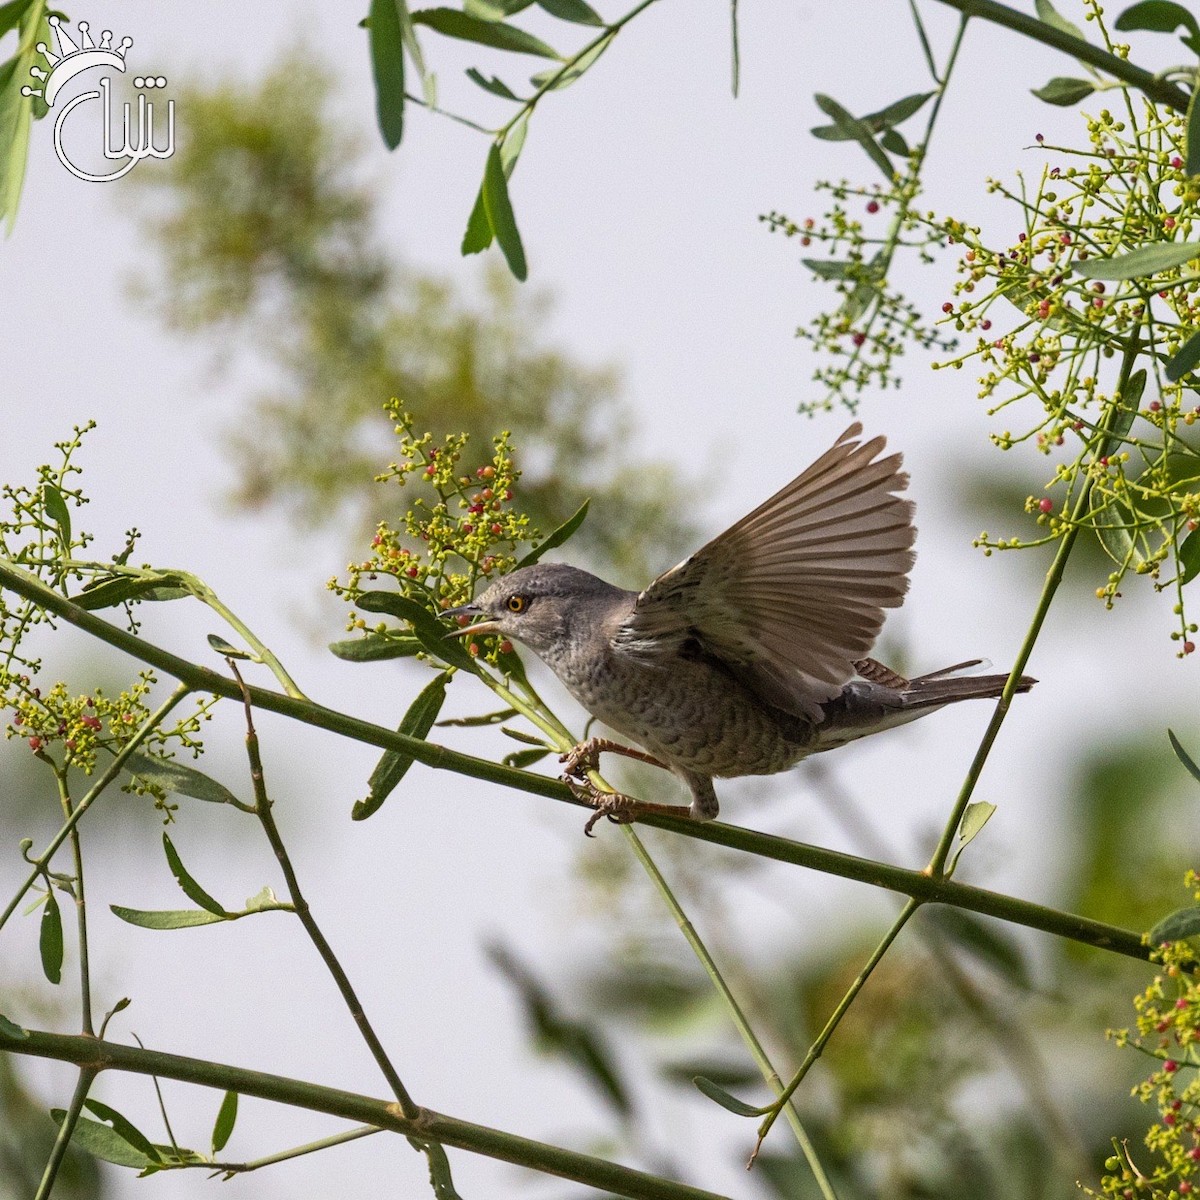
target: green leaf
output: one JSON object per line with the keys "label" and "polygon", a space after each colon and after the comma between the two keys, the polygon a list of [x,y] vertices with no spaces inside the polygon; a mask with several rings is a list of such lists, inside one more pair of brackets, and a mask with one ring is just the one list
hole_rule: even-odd
{"label": "green leaf", "polygon": [[894,176],[894,169],[886,154],[880,147],[866,124],[847,110],[831,97],[818,93],[814,98],[819,108],[834,121],[835,125],[844,132],[847,140],[853,140],[859,143],[883,173],[886,179],[891,182]]}
{"label": "green leaf", "polygon": [[546,553],[564,544],[579,528],[587,517],[590,500],[585,500],[573,515],[519,560],[514,569],[519,569],[536,563]]}
{"label": "green leaf", "polygon": [[510,708],[474,717],[445,719],[434,723],[440,727],[477,727],[494,725],[517,715],[517,709]]}
{"label": "green leaf", "polygon": [[[387,750],[382,756],[370,777],[367,797],[355,803],[351,813],[353,820],[363,820],[375,813],[398,784],[415,761],[410,754],[396,750]],[[399,724],[398,731],[411,737],[425,739],[430,731],[445,700],[446,686],[452,674],[445,670],[428,683],[412,703]]]}
{"label": "green leaf", "polygon": [[109,1124],[117,1135],[124,1141],[149,1159],[161,1162],[161,1156],[156,1148],[142,1132],[120,1113],[99,1101],[88,1097],[84,1102],[87,1108],[103,1121]]}
{"label": "green leaf", "polygon": [[1185,585],[1195,578],[1200,571],[1200,530],[1194,530],[1179,547],[1177,555],[1177,562],[1180,584]]}
{"label": "green leaf", "polygon": [[203,889],[185,868],[166,831],[162,835],[163,845],[170,869],[180,887],[189,898],[206,910],[223,918],[229,915],[222,905]]}
{"label": "green leaf", "polygon": [[658,1073],[665,1079],[673,1083],[691,1086],[696,1076],[702,1076],[724,1088],[735,1087],[748,1087],[761,1083],[761,1077],[755,1069],[743,1062],[709,1059],[690,1058],[658,1064]]}
{"label": "green leaf", "polygon": [[64,952],[63,929],[60,909],[52,889],[47,892],[40,924],[39,947],[42,966],[45,976],[54,985],[60,984]]}
{"label": "green leaf", "polygon": [[958,842],[947,864],[946,874],[952,874],[959,858],[966,847],[981,831],[996,810],[996,806],[983,800],[968,804],[961,821],[958,832]]}
{"label": "green leaf", "polygon": [[476,669],[474,660],[460,643],[451,635],[452,631],[427,609],[411,598],[394,592],[374,591],[361,595],[355,605],[363,611],[385,613],[406,620],[425,650],[443,661],[474,673]]}
{"label": "green leaf", "polygon": [[1125,280],[1145,278],[1166,270],[1178,267],[1200,256],[1200,242],[1169,242],[1145,246],[1114,257],[1089,259],[1073,266],[1074,272],[1086,278],[1106,280]]}
{"label": "green leaf", "polygon": [[525,769],[546,757],[551,751],[547,748],[536,748],[513,752],[505,756],[502,761],[504,765],[519,769]]}
{"label": "green leaf", "polygon": [[[89,584],[79,593],[72,597],[72,601],[85,610],[92,611],[115,606],[131,599],[160,599],[154,594],[165,590],[160,581],[123,576],[114,576]],[[182,590],[172,588],[171,591],[183,595],[190,594]]]}
{"label": "green leaf", "polygon": [[330,643],[328,649],[341,660],[356,662],[372,662],[416,655],[422,647],[420,641],[412,636],[370,633],[362,637]]}
{"label": "green leaf", "polygon": [[513,213],[499,147],[494,142],[489,149],[483,182],[482,193],[487,219],[512,273],[519,280],[524,281],[527,277],[527,266],[520,236]]}
{"label": "green leaf", "polygon": [[235,1125],[238,1107],[238,1093],[234,1091],[226,1091],[219,1109],[214,1126],[211,1139],[212,1151],[214,1155],[221,1151],[227,1143]]}
{"label": "green leaf", "polygon": [[468,220],[460,248],[460,253],[464,256],[482,252],[490,246],[494,236],[483,199],[483,189],[481,185]]}
{"label": "green leaf", "polygon": [[25,14],[36,0],[9,0],[9,2],[0,6],[0,38],[15,28]]}
{"label": "green leaf", "polygon": [[500,21],[527,8],[532,4],[534,0],[464,0],[463,9],[470,15],[489,21]]}
{"label": "green leaf", "polygon": [[149,929],[166,930],[186,928],[216,923],[226,919],[212,912],[199,910],[139,910],[113,904],[109,906],[114,915],[130,924]]}
{"label": "green leaf", "polygon": [[1082,29],[1060,15],[1049,0],[1035,0],[1035,8],[1038,18],[1043,22],[1059,30],[1082,41],[1087,40]]}
{"label": "green leaf", "polygon": [[1134,519],[1132,511],[1121,501],[1113,499],[1097,512],[1095,518],[1095,530],[1102,547],[1118,566],[1124,566],[1135,559],[1133,529]]}
{"label": "green leaf", "polygon": [[247,652],[236,647],[219,635],[213,634],[207,634],[207,642],[214,651],[224,657],[240,660],[250,660],[252,656]]}
{"label": "green leaf", "polygon": [[537,0],[538,5],[545,11],[558,19],[578,24],[601,27],[606,24],[602,17],[583,0]]}
{"label": "green leaf", "polygon": [[[863,116],[860,120],[871,132],[880,133],[890,130],[913,115],[937,93],[932,91],[907,96],[878,111]],[[837,125],[816,127],[811,130],[812,135],[823,140],[836,141],[849,140],[853,135]],[[903,152],[907,154],[907,146]]]}
{"label": "green leaf", "polygon": [[547,751],[551,748],[542,738],[508,726],[501,726],[501,732],[508,737],[523,744],[536,746]]}
{"label": "green leaf", "polygon": [[550,46],[523,30],[504,23],[482,19],[452,8],[436,7],[411,12],[411,20],[416,24],[423,24],[446,36],[489,46],[511,52],[528,54],[553,59],[561,57]]}
{"label": "green leaf", "polygon": [[1078,103],[1094,92],[1096,86],[1090,81],[1069,77],[1054,77],[1040,88],[1031,89],[1032,94],[1047,103],[1059,106],[1070,106]]}
{"label": "green leaf", "polygon": [[609,47],[616,35],[611,33],[578,58],[569,68],[564,70],[560,67],[549,68],[532,76],[530,82],[536,88],[541,89],[553,78],[554,82],[549,90],[561,90],[579,79]]}
{"label": "green leaf", "polygon": [[60,541],[65,550],[70,546],[71,536],[71,517],[65,501],[59,488],[50,483],[43,483],[42,488],[43,507],[46,513],[54,522],[58,528]]}
{"label": "green leaf", "polygon": [[489,79],[484,77],[476,68],[469,68],[466,72],[467,76],[480,87],[493,94],[512,101],[519,101],[519,97],[505,84],[498,77],[493,76]]}
{"label": "green leaf", "polygon": [[1019,943],[1000,927],[977,916],[959,909],[940,906],[927,909],[926,920],[933,922],[939,930],[964,950],[995,971],[1012,985],[1026,991],[1032,989],[1033,983]]}
{"label": "green leaf", "polygon": [[0,1033],[7,1037],[17,1039],[27,1039],[30,1032],[1,1014],[0,1015]]}
{"label": "green leaf", "polygon": [[425,1154],[429,1168],[430,1180],[435,1200],[462,1200],[454,1186],[449,1160],[445,1150],[440,1142],[432,1141],[422,1141],[418,1143],[420,1151]]}
{"label": "green leaf", "polygon": [[1169,729],[1168,734],[1169,740],[1176,757],[1197,782],[1200,783],[1200,767],[1184,749],[1173,731]]}
{"label": "green leaf", "polygon": [[1165,367],[1165,374],[1169,381],[1176,382],[1193,371],[1200,361],[1200,332],[1192,335],[1179,351],[1169,360]]}
{"label": "green leaf", "polygon": [[168,793],[179,794],[207,802],[231,804],[238,807],[246,807],[229,789],[196,769],[176,761],[164,759],[135,750],[126,759],[125,768],[129,773],[157,785]]}
{"label": "green leaf", "polygon": [[1098,456],[1103,457],[1114,453],[1126,437],[1138,412],[1147,381],[1147,373],[1145,369],[1139,369],[1130,376],[1122,393],[1113,402],[1118,406],[1109,419],[1106,436],[1099,449]]}
{"label": "green leaf", "polygon": [[404,44],[397,0],[371,0],[368,21],[370,52],[376,97],[376,113],[382,137],[389,150],[393,150],[400,144],[403,134],[405,95],[404,62]]}
{"label": "green leaf", "polygon": [[1200,906],[1193,906],[1173,912],[1158,923],[1148,934],[1150,942],[1157,946],[1164,942],[1173,942],[1187,939],[1200,933]]}
{"label": "green leaf", "polygon": [[910,148],[902,135],[897,130],[888,129],[881,134],[879,140],[882,147],[890,153],[903,157],[908,157],[911,153]]}
{"label": "green leaf", "polygon": [[809,269],[819,278],[827,280],[835,280],[853,278],[860,274],[863,268],[863,263],[845,260],[823,260],[806,258],[801,260],[803,265]]}
{"label": "green leaf", "polygon": [[1200,24],[1188,8],[1171,0],[1142,0],[1124,11],[1117,17],[1114,28],[1119,31],[1146,31],[1172,33],[1182,25],[1189,29],[1189,35],[1182,38],[1183,43],[1196,53],[1200,55]]}
{"label": "green leaf", "polygon": [[[155,1160],[137,1150],[108,1126],[79,1116],[72,1134],[72,1142],[97,1158],[116,1165],[142,1169],[153,1164]],[[57,1125],[61,1126],[66,1116],[65,1110],[52,1108],[50,1116]]]}
{"label": "green leaf", "polygon": [[702,1093],[726,1110],[743,1117],[759,1117],[771,1111],[772,1105],[757,1107],[750,1105],[734,1096],[712,1080],[702,1075],[696,1075],[692,1082]]}

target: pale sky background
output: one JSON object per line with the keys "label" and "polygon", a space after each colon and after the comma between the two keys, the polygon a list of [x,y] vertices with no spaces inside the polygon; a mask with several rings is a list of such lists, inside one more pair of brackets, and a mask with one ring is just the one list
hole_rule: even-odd
{"label": "pale sky background", "polygon": [[[875,179],[860,150],[812,140],[817,91],[864,113],[929,85],[904,2],[794,4],[742,3],[742,97],[730,98],[728,4],[659,4],[634,21],[588,77],[538,108],[512,189],[532,282],[556,295],[551,335],[579,360],[621,367],[625,400],[637,416],[637,452],[708,470],[706,524],[714,532],[798,472],[845,428],[848,416],[797,417],[815,361],[792,332],[830,298],[799,264],[800,245],[767,235],[757,216],[774,208],[799,218],[820,212],[817,178]],[[144,531],[139,557],[196,571],[275,649],[314,699],[392,725],[424,681],[418,670],[337,663],[321,644],[342,635],[338,611],[313,639],[314,596],[346,555],[336,538],[299,536],[280,520],[232,515],[219,504],[230,477],[217,436],[237,423],[259,366],[237,357],[214,374],[209,347],[175,340],[127,298],[128,282],[154,270],[119,185],[82,184],[61,167],[45,124],[35,128],[22,212],[0,255],[5,334],[0,345],[0,479],[25,481],[76,421],[100,420],[82,455],[98,554],[110,554],[130,523]],[[433,1108],[537,1138],[583,1146],[609,1119],[584,1086],[530,1053],[515,998],[484,960],[483,944],[498,935],[550,976],[584,960],[604,936],[604,915],[581,902],[582,816],[578,810],[418,767],[371,822],[348,820],[377,752],[262,716],[267,778],[311,901],[415,1098]],[[106,905],[183,906],[157,846],[161,825],[147,806],[119,838],[101,836],[90,869],[97,1009],[133,995],[112,1036],[383,1095],[385,1088],[299,927],[282,915],[176,934],[135,930],[111,917]],[[133,37],[132,70],[205,76],[261,73],[298,40],[337,68],[347,135],[362,138],[384,194],[382,238],[414,264],[472,288],[481,266],[456,252],[484,163],[486,139],[411,109],[404,146],[388,156],[376,134],[365,38],[354,5],[209,3],[196,8],[96,1],[70,15]],[[1016,705],[977,795],[1001,806],[963,869],[968,880],[1052,903],[1057,846],[1070,837],[1057,806],[1076,735],[1102,714],[1114,734],[1163,713],[1162,725],[1194,691],[1197,664],[1174,659],[1168,601],[1133,596],[1113,614],[1055,611],[1030,668],[1042,683]],[[1028,564],[971,549],[977,519],[963,510],[974,464],[1005,471],[969,371],[934,374],[912,353],[903,390],[864,398],[862,419],[906,453],[921,532],[910,598],[886,631],[924,670],[981,654],[1008,667],[1035,600]],[[981,26],[969,35],[928,168],[928,206],[1004,231],[1014,215],[983,194],[984,177],[1040,168],[1034,133],[1076,135],[1078,117],[1036,102],[1027,90],[1074,68],[1008,34]],[[975,704],[839,754],[828,762],[890,835],[899,863],[923,865],[989,714]],[[754,958],[778,946],[834,943],[850,912],[890,914],[896,902],[867,888],[796,870],[764,870],[752,887],[733,879],[729,856],[708,855],[711,898]],[[381,1136],[222,1185],[232,1200],[322,1193],[352,1178],[359,1196],[425,1195],[424,1163],[397,1139]],[[684,1149],[691,1181],[738,1197],[758,1194],[741,1169],[750,1128],[698,1096],[641,1093],[652,1140]],[[231,906],[279,877],[257,826],[185,804],[172,836],[190,870]],[[724,818],[834,847],[848,843],[793,778],[756,807],[756,781],[722,786]],[[459,74],[471,64],[516,80],[541,65],[422,33],[446,103],[487,117],[492,102]],[[337,1122],[247,1100],[228,1155],[252,1158],[338,1129]],[[572,1189],[483,1158],[452,1151],[457,1186],[466,1199],[567,1195]],[[205,662],[216,619],[179,605],[146,614],[146,636]],[[245,791],[239,716],[228,705],[209,729],[207,770]],[[167,1084],[177,1137],[205,1147],[218,1095]],[[32,917],[0,939],[0,974],[40,989]],[[111,1075],[97,1093],[161,1138],[149,1081]],[[213,1185],[183,1172],[142,1182],[113,1169],[114,1195],[188,1198]],[[953,259],[911,273],[910,293],[929,314],[949,295]],[[74,1073],[31,1063],[48,1103],[65,1105]],[[486,711],[492,698],[463,684],[453,702],[460,712]],[[954,15],[926,4],[939,47],[948,46]],[[7,894],[19,871],[13,849],[0,860],[0,893]],[[567,47],[566,29],[535,16],[528,27]],[[445,742],[477,750],[479,740],[444,729]],[[639,1056],[635,1037],[620,1047],[626,1064]],[[647,920],[669,922],[646,898]]]}

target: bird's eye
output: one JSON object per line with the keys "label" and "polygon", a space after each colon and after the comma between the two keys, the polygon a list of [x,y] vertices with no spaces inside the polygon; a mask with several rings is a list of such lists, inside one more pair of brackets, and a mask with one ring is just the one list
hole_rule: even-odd
{"label": "bird's eye", "polygon": [[525,596],[518,594],[514,594],[507,599],[506,604],[509,611],[515,613],[519,613],[525,610],[528,602]]}

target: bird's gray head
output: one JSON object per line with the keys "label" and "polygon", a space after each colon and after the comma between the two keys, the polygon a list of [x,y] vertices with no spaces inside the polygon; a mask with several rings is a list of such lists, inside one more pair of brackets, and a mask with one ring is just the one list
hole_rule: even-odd
{"label": "bird's gray head", "polygon": [[601,631],[607,623],[606,619],[631,595],[582,570],[564,564],[536,564],[515,571],[497,580],[472,602],[446,614],[479,618],[458,632],[459,636],[475,633],[493,633],[521,641],[541,657],[552,662],[589,633]]}

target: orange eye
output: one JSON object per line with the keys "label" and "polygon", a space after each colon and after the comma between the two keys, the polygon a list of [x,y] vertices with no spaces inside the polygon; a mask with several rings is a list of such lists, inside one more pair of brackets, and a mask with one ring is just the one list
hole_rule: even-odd
{"label": "orange eye", "polygon": [[527,599],[524,595],[514,594],[507,599],[506,606],[510,612],[517,613],[524,611],[527,606]]}

